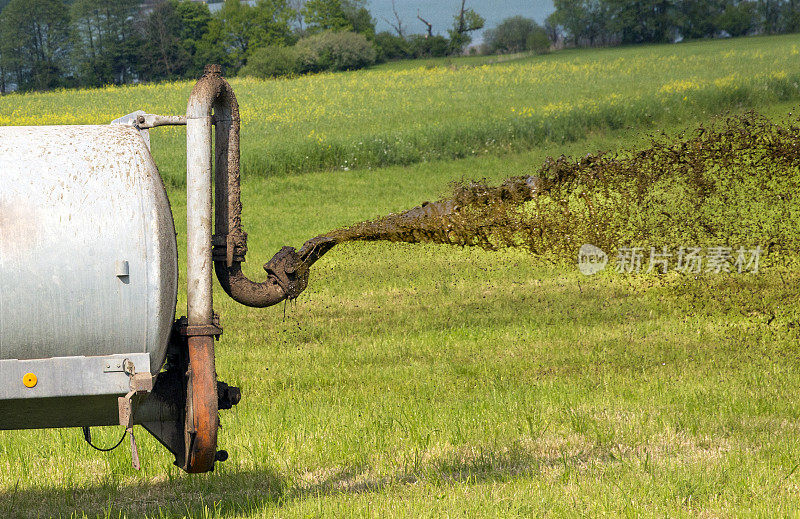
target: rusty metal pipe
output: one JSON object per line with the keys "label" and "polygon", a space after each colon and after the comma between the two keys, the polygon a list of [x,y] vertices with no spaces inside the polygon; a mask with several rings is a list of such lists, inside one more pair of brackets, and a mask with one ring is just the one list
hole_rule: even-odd
{"label": "rusty metal pipe", "polygon": [[[188,314],[187,329],[200,330],[213,326],[212,267],[212,152],[212,103],[198,83],[189,101],[187,109],[187,300]],[[216,452],[216,439],[219,422],[216,400],[217,388],[213,344],[213,336],[193,331],[187,339],[188,357],[186,415],[184,431],[186,444],[184,469],[191,473],[207,472],[213,469]]]}
{"label": "rusty metal pipe", "polygon": [[219,425],[217,384],[214,357],[214,337],[205,335],[187,337],[187,344],[190,362],[188,375],[189,397],[186,407],[186,428],[185,435],[186,447],[185,451],[187,455],[185,469],[190,473],[203,473],[213,470],[216,457],[217,437]]}

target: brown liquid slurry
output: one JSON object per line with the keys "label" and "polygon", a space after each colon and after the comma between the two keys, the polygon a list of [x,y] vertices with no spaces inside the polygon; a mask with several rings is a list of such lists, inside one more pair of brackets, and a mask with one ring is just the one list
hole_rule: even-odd
{"label": "brown liquid slurry", "polygon": [[456,185],[452,196],[435,202],[426,202],[414,208],[326,233],[306,242],[300,252],[301,257],[314,257],[312,263],[336,244],[354,241],[380,241],[414,243],[433,243],[466,246],[477,246],[491,250],[505,247],[524,246],[524,238],[519,231],[524,225],[524,217],[520,209],[522,205],[536,197],[541,190],[543,183],[538,177],[530,176],[511,177],[498,186],[490,186],[485,182],[474,182]]}
{"label": "brown liquid slurry", "polygon": [[[491,250],[507,247],[522,247],[534,254],[547,254],[564,258],[573,257],[582,243],[591,243],[607,250],[642,242],[655,245],[727,243],[742,237],[737,222],[704,208],[729,205],[747,210],[747,197],[736,199],[735,194],[758,178],[759,185],[775,185],[779,196],[792,169],[800,167],[800,130],[794,126],[783,127],[753,113],[729,118],[710,128],[702,127],[690,134],[671,139],[660,137],[644,150],[583,156],[577,159],[562,158],[546,160],[535,176],[511,177],[498,186],[490,186],[484,181],[457,184],[451,196],[404,211],[329,232],[306,242],[299,254],[308,267],[336,244],[355,241],[378,241],[476,246]],[[761,239],[757,232],[749,238]]]}

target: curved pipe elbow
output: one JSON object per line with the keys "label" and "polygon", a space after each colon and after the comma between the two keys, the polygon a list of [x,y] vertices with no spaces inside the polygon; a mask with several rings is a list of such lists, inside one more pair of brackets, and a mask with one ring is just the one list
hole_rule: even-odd
{"label": "curved pipe elbow", "polygon": [[242,271],[240,262],[233,262],[230,267],[223,261],[216,261],[214,264],[217,277],[224,291],[233,299],[239,303],[251,307],[262,308],[274,305],[286,299],[288,295],[275,277],[269,276],[266,281],[261,283],[255,282],[247,278]]}
{"label": "curved pipe elbow", "polygon": [[283,247],[264,267],[269,279],[261,283],[255,282],[247,278],[241,270],[241,262],[235,261],[228,265],[226,261],[215,261],[215,271],[222,287],[229,296],[238,302],[247,306],[259,308],[271,306],[287,299],[295,299],[304,291],[308,284],[309,272],[309,265],[293,247]]}

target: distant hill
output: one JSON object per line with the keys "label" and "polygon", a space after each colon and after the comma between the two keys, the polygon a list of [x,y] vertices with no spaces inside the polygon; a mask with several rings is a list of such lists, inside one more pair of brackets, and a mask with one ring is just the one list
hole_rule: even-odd
{"label": "distant hill", "polygon": [[[416,18],[418,10],[423,17],[432,23],[434,33],[445,35],[447,30],[453,26],[453,18],[460,6],[460,0],[394,0],[403,23],[409,32],[420,33],[424,32],[425,26]],[[467,6],[473,9],[486,19],[486,28],[491,28],[496,26],[505,18],[516,15],[522,15],[536,20],[541,23],[548,15],[554,11],[552,0],[467,0]],[[378,31],[391,30],[384,17],[394,23],[391,0],[368,0],[369,8],[373,16],[378,23]],[[475,40],[479,40],[481,35],[476,35]]]}

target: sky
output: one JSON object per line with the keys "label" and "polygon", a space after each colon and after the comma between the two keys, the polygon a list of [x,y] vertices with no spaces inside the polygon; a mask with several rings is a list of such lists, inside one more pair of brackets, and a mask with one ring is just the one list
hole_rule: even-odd
{"label": "sky", "polygon": [[[433,32],[445,35],[448,28],[452,27],[454,17],[460,7],[460,0],[395,0],[396,8],[403,22],[404,27],[408,32],[421,33],[426,29],[423,23],[416,18],[418,12],[433,25]],[[503,19],[516,15],[532,18],[541,23],[554,9],[552,0],[467,0],[466,5],[474,10],[486,19],[485,29],[497,26]],[[388,19],[394,23],[391,0],[368,0],[368,7],[377,23],[377,31],[392,30],[384,19]],[[480,35],[476,35],[475,41],[480,40]]]}

